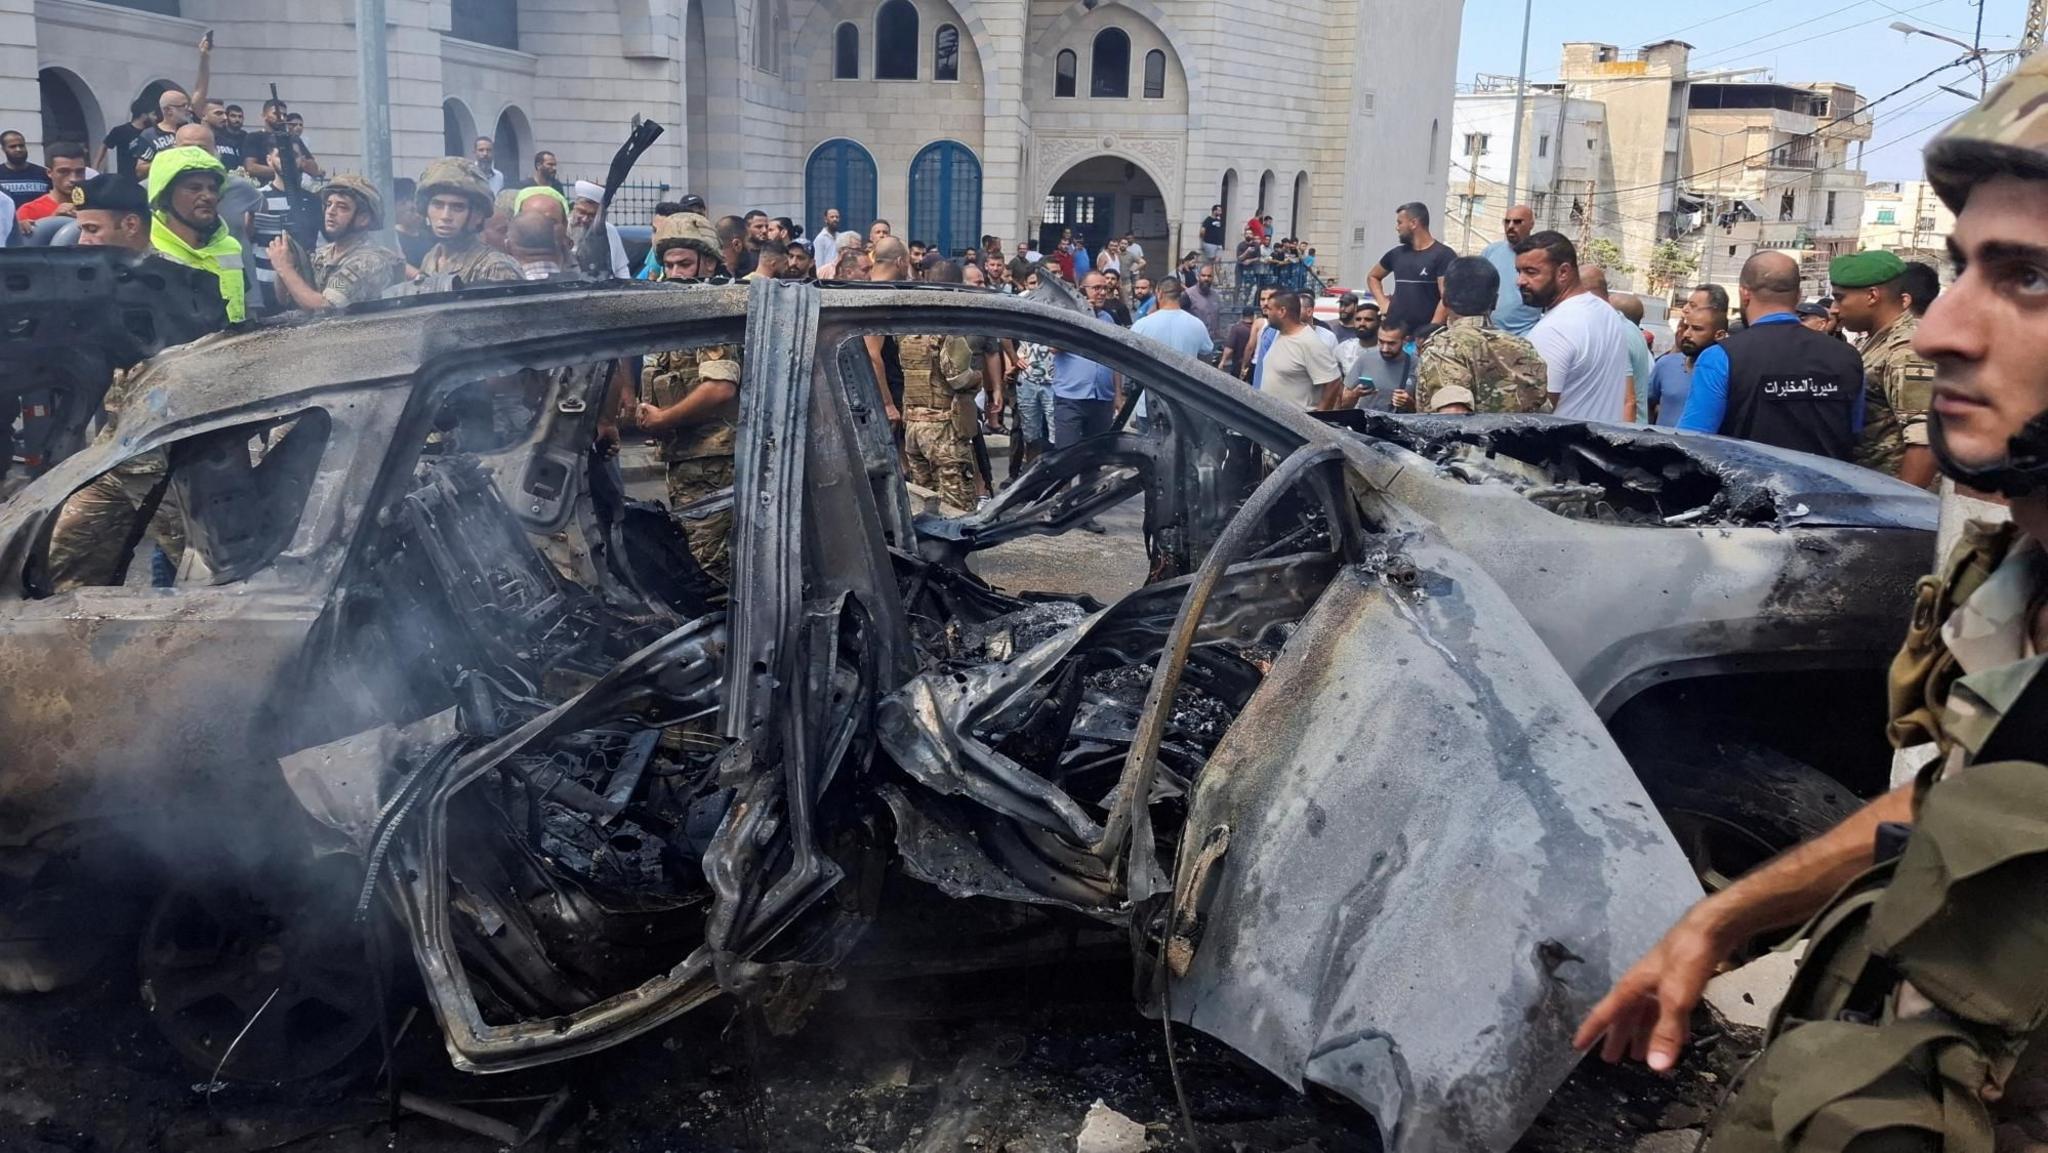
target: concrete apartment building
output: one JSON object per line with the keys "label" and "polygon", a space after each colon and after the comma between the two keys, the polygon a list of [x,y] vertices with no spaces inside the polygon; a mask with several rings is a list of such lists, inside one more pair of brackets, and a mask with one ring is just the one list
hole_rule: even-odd
{"label": "concrete apartment building", "polygon": [[[818,224],[826,207],[838,207],[854,227],[880,215],[902,234],[958,247],[991,232],[1010,240],[1075,226],[1095,241],[1135,230],[1159,256],[1197,246],[1199,221],[1221,200],[1234,231],[1257,209],[1318,248],[1320,266],[1355,284],[1391,242],[1395,205],[1444,200],[1462,0],[1412,6],[1389,0],[1315,0],[1283,9],[1269,0],[386,0],[394,172],[407,175],[480,133],[496,138],[500,169],[516,182],[538,147],[557,153],[563,176],[599,179],[636,111],[669,128],[635,176],[703,194],[719,212],[757,208]],[[307,141],[337,171],[353,168],[359,142],[351,0],[0,0],[0,128],[98,141],[145,89],[191,84],[201,32],[216,31],[212,93],[244,106],[252,123],[271,82],[307,121]]]}
{"label": "concrete apartment building", "polygon": [[1700,80],[1691,84],[1686,192],[1701,202],[1699,228],[1684,232],[1683,239],[1698,239],[1703,278],[1732,283],[1743,261],[1760,249],[1785,250],[1800,258],[1810,282],[1824,285],[1826,264],[1834,257],[1859,250],[1866,178],[1853,154],[1872,134],[1868,116],[1855,115],[1862,102],[1854,89],[1838,84],[1790,84]]}
{"label": "concrete apartment building", "polygon": [[1945,280],[1948,274],[1946,244],[1956,218],[1926,181],[1874,182],[1865,187],[1859,242],[1862,249],[1894,251],[1906,259],[1927,261],[1943,271]]}
{"label": "concrete apartment building", "polygon": [[[1615,187],[1612,152],[1606,136],[1606,106],[1596,101],[1567,96],[1560,85],[1531,85],[1524,97],[1518,188],[1534,213],[1537,230],[1554,229],[1574,237],[1597,236],[1617,241],[1611,202],[1597,199],[1596,189]],[[1509,204],[1506,187],[1514,138],[1515,77],[1480,76],[1469,93],[1460,93],[1454,100],[1451,171],[1444,220],[1436,233],[1459,252],[1474,253],[1501,236],[1501,216]]]}
{"label": "concrete apartment building", "polygon": [[1636,290],[1647,288],[1653,252],[1665,241],[1677,241],[1699,266],[1689,279],[1733,284],[1742,262],[1761,248],[1785,250],[1799,258],[1810,276],[1819,277],[1831,257],[1859,248],[1865,182],[1856,147],[1871,137],[1870,121],[1854,88],[1832,83],[1789,84],[1753,79],[1754,72],[1692,72],[1687,43],[1667,40],[1629,52],[1601,43],[1564,44],[1558,88],[1574,102],[1587,101],[1603,108],[1607,158],[1582,166],[1594,212],[1592,234],[1614,238],[1632,272],[1621,281]]}

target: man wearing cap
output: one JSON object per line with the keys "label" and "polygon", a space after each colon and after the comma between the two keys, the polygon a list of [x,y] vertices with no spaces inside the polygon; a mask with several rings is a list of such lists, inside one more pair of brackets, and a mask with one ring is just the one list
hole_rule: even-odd
{"label": "man wearing cap", "polygon": [[1825,335],[1831,334],[1832,317],[1828,306],[1818,302],[1810,301],[1799,304],[1795,310],[1799,325],[1811,331]]}
{"label": "man wearing cap", "polygon": [[1830,264],[1830,279],[1842,327],[1864,334],[1857,347],[1864,364],[1867,397],[1865,426],[1856,451],[1856,462],[1924,488],[1933,484],[1937,469],[1927,437],[1927,414],[1932,401],[1935,367],[1911,349],[1920,319],[1908,308],[1902,290],[1907,269],[1903,260],[1889,251],[1867,251],[1835,258]]}
{"label": "man wearing cap", "polygon": [[[1490,318],[1500,298],[1499,274],[1491,260],[1483,257],[1459,257],[1447,267],[1444,280],[1449,323],[1426,339],[1418,353],[1416,375],[1421,411],[1436,412],[1440,390],[1455,388],[1476,411],[1487,413],[1524,413],[1541,411],[1547,399],[1547,366],[1535,347],[1519,335],[1494,327]],[[1392,399],[1396,408],[1404,408],[1405,395],[1397,391]]]}
{"label": "man wearing cap", "polygon": [[420,277],[451,276],[461,285],[523,280],[518,262],[504,252],[486,246],[479,237],[493,210],[493,197],[480,172],[466,159],[449,157],[429,163],[418,182],[416,198],[436,241],[419,265]]}
{"label": "man wearing cap", "polygon": [[[689,506],[732,486],[742,360],[740,345],[724,344],[655,353],[645,359],[636,403],[629,402],[621,422],[656,437],[667,472],[667,500],[689,543],[691,553],[707,574],[724,583],[730,580],[729,538],[733,521],[730,508],[708,513],[687,512]],[[714,227],[701,213],[681,212],[662,218],[654,227],[652,244],[667,280],[686,281],[706,280],[720,271],[720,242]]]}
{"label": "man wearing cap", "polygon": [[1768,1043],[1710,1129],[1709,1153],[1804,1153],[1815,1150],[1981,1153],[2041,1150],[2048,1127],[2048,989],[2043,986],[2043,942],[2048,940],[2048,793],[2048,660],[2048,446],[2048,55],[2033,55],[1926,148],[1927,180],[1957,218],[1947,242],[1957,277],[1920,322],[1912,349],[1935,366],[1926,443],[1940,471],[1957,484],[2008,500],[2010,525],[1970,524],[1935,575],[1921,580],[1889,678],[1890,742],[1926,767],[1816,840],[1787,851],[1695,905],[1589,1014],[1575,1040],[1582,1049],[1601,1041],[1607,1060],[1633,1056],[1659,1071],[1674,1068],[1705,982],[1746,943],[1803,923],[1811,926],[1798,974],[1774,1018]]}
{"label": "man wearing cap", "polygon": [[815,263],[811,249],[811,242],[797,237],[786,244],[787,262],[783,278],[797,281],[808,282],[815,280]]}
{"label": "man wearing cap", "polygon": [[[572,254],[580,252],[585,237],[596,218],[602,204],[603,190],[601,186],[586,180],[576,180],[573,185],[574,197],[571,204],[570,233]],[[613,279],[631,279],[631,271],[623,240],[616,226],[607,221],[606,228],[610,269]],[[601,273],[603,269],[585,269],[590,273]]]}
{"label": "man wearing cap", "polygon": [[280,295],[296,308],[317,311],[379,299],[386,289],[404,279],[404,260],[400,254],[375,242],[372,235],[381,225],[384,201],[374,187],[361,177],[346,174],[327,183],[322,190],[323,223],[322,232],[328,243],[313,251],[309,275],[301,271],[284,236],[271,241],[270,258],[277,277]]}
{"label": "man wearing cap", "polygon": [[75,189],[72,198],[79,231],[79,246],[110,246],[141,252],[150,251],[148,204],[142,186],[120,173],[106,173],[80,183]]}

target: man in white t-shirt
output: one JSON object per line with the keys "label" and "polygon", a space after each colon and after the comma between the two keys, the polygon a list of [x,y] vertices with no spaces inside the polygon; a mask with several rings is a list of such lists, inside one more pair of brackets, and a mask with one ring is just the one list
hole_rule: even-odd
{"label": "man in white t-shirt", "polygon": [[1355,403],[1360,394],[1347,396],[1335,354],[1303,319],[1298,295],[1284,291],[1273,294],[1265,304],[1265,315],[1276,335],[1261,359],[1261,390],[1285,403],[1307,410],[1346,407]]}
{"label": "man in white t-shirt", "polygon": [[1556,416],[1623,423],[1633,418],[1634,400],[1628,329],[1609,304],[1589,292],[1579,278],[1577,251],[1570,240],[1554,230],[1534,234],[1516,246],[1517,282],[1526,303],[1544,309],[1543,319],[1527,334],[1547,367],[1549,396]]}

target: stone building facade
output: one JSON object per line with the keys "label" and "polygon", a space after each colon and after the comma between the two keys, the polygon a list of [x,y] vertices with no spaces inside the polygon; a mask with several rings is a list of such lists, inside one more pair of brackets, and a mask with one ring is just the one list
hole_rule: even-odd
{"label": "stone building facade", "polygon": [[[1130,230],[1168,250],[1192,248],[1209,206],[1224,200],[1233,232],[1259,207],[1318,248],[1320,265],[1354,284],[1391,241],[1393,207],[1409,200],[1444,203],[1461,1],[1319,0],[1282,9],[1264,0],[387,0],[393,171],[407,174],[478,133],[496,138],[501,170],[518,179],[538,147],[556,152],[563,176],[599,179],[634,112],[669,127],[635,177],[704,194],[717,211],[766,210],[817,225],[825,206],[839,207],[852,225],[879,214],[900,234],[954,244],[1076,227],[1095,240]],[[0,127],[99,139],[150,86],[190,85],[202,31],[216,31],[212,93],[243,105],[253,122],[271,82],[308,123],[307,140],[334,168],[352,168],[359,149],[353,4],[348,0],[0,0]]]}

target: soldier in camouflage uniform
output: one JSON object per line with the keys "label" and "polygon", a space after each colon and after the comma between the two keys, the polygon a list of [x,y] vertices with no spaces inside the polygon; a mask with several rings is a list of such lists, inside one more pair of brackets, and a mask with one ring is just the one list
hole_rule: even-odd
{"label": "soldier in camouflage uniform", "polygon": [[1957,218],[1949,237],[1958,276],[1921,319],[1912,347],[1936,366],[1926,441],[1939,471],[1959,486],[2006,498],[2010,525],[1969,524],[1935,575],[1920,580],[1888,682],[1889,740],[1919,772],[1812,841],[1781,853],[1694,906],[1590,1014],[1575,1040],[1613,1060],[1632,1055],[1663,1071],[1676,1065],[1693,1008],[1714,971],[1754,940],[1805,923],[1804,955],[1774,1016],[1764,1054],[1746,1069],[1708,1133],[1708,1153],[2020,1153],[2048,1148],[2048,984],[2043,979],[2048,920],[2048,672],[2048,460],[2048,323],[2041,271],[2048,248],[2048,53],[2033,55],[1926,148],[1927,180]]}
{"label": "soldier in camouflage uniform", "polygon": [[1911,350],[1919,322],[1901,294],[1907,267],[1901,258],[1888,251],[1869,251],[1836,258],[1830,265],[1830,278],[1843,326],[1866,334],[1858,345],[1865,368],[1866,404],[1865,426],[1855,454],[1855,462],[1926,488],[1935,480],[1935,462],[1928,444],[1927,423],[1935,372],[1933,364]]}
{"label": "soldier in camouflage uniform", "polygon": [[430,163],[417,183],[417,202],[438,243],[420,260],[419,271],[422,278],[451,274],[461,284],[523,280],[519,263],[505,253],[482,243],[481,234],[493,211],[493,197],[485,180],[470,161],[450,156]]}
{"label": "soldier in camouflage uniform", "polygon": [[1498,300],[1499,274],[1489,261],[1476,256],[1455,260],[1445,275],[1445,304],[1452,318],[1446,327],[1429,337],[1418,352],[1416,411],[1435,412],[1433,398],[1437,390],[1452,386],[1470,390],[1478,413],[1523,413],[1540,411],[1547,399],[1547,368],[1538,351],[1524,338],[1492,326],[1487,316]]}
{"label": "soldier in camouflage uniform", "polygon": [[[652,354],[646,360],[632,424],[657,437],[667,470],[667,496],[672,513],[732,486],[734,479],[734,448],[741,376],[741,351],[738,345],[717,345]],[[688,281],[708,278],[719,270],[718,234],[705,217],[695,213],[676,213],[655,222],[652,245],[665,279]],[[678,516],[699,566],[720,582],[730,581],[729,539],[734,517],[729,509],[704,516]]]}
{"label": "soldier in camouflage uniform", "polygon": [[937,490],[943,502],[963,511],[973,511],[977,504],[973,443],[978,424],[973,398],[980,388],[981,377],[973,344],[968,338],[910,334],[897,339],[904,379],[902,410],[904,425],[903,455],[910,483]]}
{"label": "soldier in camouflage uniform", "polygon": [[270,256],[281,294],[299,308],[316,311],[379,299],[387,288],[404,280],[404,256],[376,242],[373,234],[380,228],[384,202],[375,187],[361,177],[346,174],[329,182],[322,188],[323,234],[329,242],[312,253],[309,273],[301,271],[299,254],[287,235],[272,241]]}
{"label": "soldier in camouflage uniform", "polygon": [[[153,449],[119,464],[75,492],[62,507],[53,528],[47,554],[48,578],[53,591],[61,592],[83,585],[110,585],[116,581],[121,554],[131,533],[131,526],[150,493],[166,480],[169,459],[164,449]],[[155,510],[146,532],[166,554],[174,570],[184,554],[184,519],[174,496],[166,490]],[[101,405],[110,415],[98,438],[101,442],[112,437],[121,412],[132,396],[131,369],[118,369]]]}

